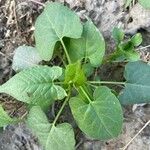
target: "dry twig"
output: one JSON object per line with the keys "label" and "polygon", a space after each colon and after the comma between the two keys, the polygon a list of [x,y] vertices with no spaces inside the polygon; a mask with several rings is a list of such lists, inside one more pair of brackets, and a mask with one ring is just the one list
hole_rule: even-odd
{"label": "dry twig", "polygon": [[35,0],[28,0],[34,3],[38,4],[44,7],[45,7],[45,4]]}
{"label": "dry twig", "polygon": [[150,124],[150,119],[138,132],[125,146],[120,150],[126,150],[127,148],[133,141],[146,127]]}

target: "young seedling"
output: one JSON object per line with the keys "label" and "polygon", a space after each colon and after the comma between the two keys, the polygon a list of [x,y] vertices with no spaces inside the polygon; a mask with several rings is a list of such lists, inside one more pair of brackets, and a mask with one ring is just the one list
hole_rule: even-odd
{"label": "young seedling", "polygon": [[[19,119],[17,120],[9,117],[1,106],[0,113],[0,127],[27,119],[25,122],[28,126],[38,138],[44,150],[71,150],[75,149],[75,142],[74,133],[71,125],[65,122],[59,124],[58,120],[63,111],[64,108],[68,102],[72,113],[72,114],[79,128],[88,136],[95,139],[106,140],[116,137],[121,133],[123,120],[123,114],[121,104],[147,103],[150,102],[150,66],[142,61],[129,62],[126,66],[124,75],[125,75],[126,82],[105,81],[89,81],[90,71],[93,72],[94,68],[98,67],[102,64],[105,51],[105,43],[102,35],[92,22],[89,20],[81,24],[79,17],[73,12],[61,4],[55,2],[53,3],[47,3],[47,4],[43,12],[37,19],[35,26],[35,34],[36,48],[29,47],[25,46],[21,47],[16,50],[13,62],[13,67],[16,71],[20,71],[4,84],[0,86],[0,92],[8,94],[12,96],[17,100],[26,103],[29,107],[29,111],[27,116],[23,120]],[[124,48],[131,42],[134,46],[138,46],[141,42],[139,33],[132,38],[127,43],[122,42],[125,34],[115,28],[113,35],[114,35],[118,49],[121,47],[121,53],[119,57],[131,58],[124,54]],[[57,101],[64,102],[53,121],[49,121],[45,114],[50,105]],[[60,66],[46,66],[38,65],[41,60],[49,61],[58,55],[60,56],[63,48],[62,58],[66,56]],[[117,97],[113,94],[112,90],[105,86],[103,86],[109,84],[122,84],[124,87]],[[131,49],[126,48],[127,51],[132,52]]]}
{"label": "young seedling", "polygon": [[114,52],[108,56],[105,60],[105,62],[110,62],[115,61],[119,62],[126,61],[136,61],[140,60],[140,54],[134,49],[137,47],[142,43],[142,35],[139,33],[135,34],[135,35],[128,39],[125,39],[125,35],[122,29],[120,28],[115,27],[113,30],[112,34],[116,44],[116,48]]}

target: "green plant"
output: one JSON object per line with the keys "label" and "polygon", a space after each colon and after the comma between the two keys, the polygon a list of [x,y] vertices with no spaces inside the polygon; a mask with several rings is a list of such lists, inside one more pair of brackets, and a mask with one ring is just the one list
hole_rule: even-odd
{"label": "green plant", "polygon": [[105,62],[120,61],[118,62],[125,61],[136,61],[140,60],[140,55],[136,50],[135,48],[139,46],[142,42],[142,35],[139,33],[136,34],[130,38],[126,39],[125,40],[125,35],[122,29],[120,28],[115,27],[113,30],[112,34],[116,44],[116,48],[114,52],[108,56],[105,60]]}
{"label": "green plant", "polygon": [[[138,0],[138,1],[144,8],[149,9],[150,7],[150,1],[148,0]],[[125,7],[128,7],[131,3],[133,0],[125,0]]]}
{"label": "green plant", "polygon": [[[13,67],[15,70],[20,72],[15,75],[7,82],[0,86],[0,92],[8,94],[28,105],[29,111],[28,115],[23,119],[10,118],[3,109],[1,105],[0,110],[0,127],[21,121],[27,118],[26,123],[38,137],[45,150],[73,150],[75,145],[74,133],[72,127],[69,123],[62,123],[58,124],[58,119],[67,103],[69,103],[74,119],[81,130],[88,136],[95,139],[105,140],[113,138],[119,135],[122,129],[123,118],[123,114],[120,102],[123,104],[128,104],[150,102],[150,66],[142,61],[129,62],[125,68],[125,76],[126,82],[104,81],[93,81],[89,80],[89,75],[91,79],[91,72],[93,72],[95,67],[98,67],[102,64],[105,51],[105,43],[103,37],[93,23],[89,20],[82,25],[77,15],[66,7],[56,2],[54,3],[48,3],[43,13],[38,18],[35,25],[35,32],[36,48],[25,46],[21,46],[16,50],[13,63]],[[54,120],[53,121],[49,121],[45,113],[51,104],[57,100],[64,101]],[[60,66],[51,66],[53,67],[37,65],[42,60],[49,61],[53,58],[60,59],[61,62]],[[119,96],[115,96],[111,90],[104,84],[125,85]],[[118,31],[120,29],[116,29],[113,33],[118,47],[123,46],[122,40],[124,36],[122,32]],[[134,46],[140,45],[139,35],[135,35],[131,40]],[[117,97],[121,100],[119,101]]]}

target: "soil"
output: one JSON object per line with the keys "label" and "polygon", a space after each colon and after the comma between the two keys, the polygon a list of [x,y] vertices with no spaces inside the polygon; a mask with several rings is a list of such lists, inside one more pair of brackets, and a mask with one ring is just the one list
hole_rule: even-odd
{"label": "soil", "polygon": [[[112,52],[114,48],[114,42],[111,36],[111,32],[114,26],[118,26],[123,28],[127,35],[132,35],[137,32],[141,32],[144,39],[142,45],[138,50],[141,55],[141,58],[145,61],[150,61],[150,48],[142,48],[150,44],[150,10],[146,10],[137,3],[132,4],[129,8],[125,9],[124,6],[124,0],[55,0],[66,4],[79,15],[83,20],[87,17],[91,18],[92,20],[102,33],[107,43],[107,53]],[[43,6],[29,0],[0,0],[0,84],[3,84],[16,73],[11,68],[14,51],[18,46],[23,45],[30,45],[34,46],[34,38],[33,34],[34,30],[34,24],[37,17],[43,10]],[[66,117],[69,122],[75,127],[76,143],[76,150],[118,150],[125,146],[132,138],[144,125],[150,118],[150,105],[146,104],[136,105],[125,107],[123,108],[124,112],[124,122],[122,134],[117,138],[106,142],[98,141],[90,139],[83,134],[77,127],[71,116],[65,115],[70,111],[68,107],[66,109],[63,116],[61,117],[62,121]],[[0,150],[42,150],[38,143],[37,139],[24,124],[20,124],[13,126],[7,126],[0,134]],[[9,114],[16,117],[24,115],[26,112],[26,107],[21,103],[16,101],[11,97],[7,95],[1,94],[0,97],[0,101]],[[127,150],[150,150],[150,126],[148,125],[135,139],[128,147]],[[103,73],[100,72],[101,78],[121,80],[122,78],[122,64],[118,64],[116,65],[103,67]],[[44,4],[47,0],[33,0]],[[57,109],[59,106],[55,105],[51,108]],[[50,116],[53,116],[53,111],[50,110]]]}

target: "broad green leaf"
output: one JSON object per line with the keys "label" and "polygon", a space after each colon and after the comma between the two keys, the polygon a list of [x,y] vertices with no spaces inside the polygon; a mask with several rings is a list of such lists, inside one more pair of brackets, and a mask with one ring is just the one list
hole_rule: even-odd
{"label": "broad green leaf", "polygon": [[42,111],[40,107],[36,106],[34,106],[30,111],[27,120],[27,124],[29,128],[33,131],[38,138],[40,142],[44,149],[45,150],[74,150],[75,142],[74,137],[74,133],[72,128],[70,124],[66,123],[58,124],[60,125],[55,126],[49,123],[49,122],[46,116],[43,111]]}
{"label": "broad green leaf", "polygon": [[22,46],[18,47],[15,51],[15,55],[14,53],[12,68],[16,71],[17,71],[17,72],[27,68],[35,66],[41,61],[42,61],[36,48],[29,46]]}
{"label": "broad green leaf", "polygon": [[61,76],[62,72],[62,68],[54,66],[55,67],[41,66],[37,66],[39,67],[35,67],[24,70],[20,72],[11,78],[11,79],[1,86],[0,87],[0,92],[3,93],[3,92],[8,94],[12,96],[18,100],[24,102],[31,104],[40,105],[40,106],[45,105],[51,104],[53,101],[59,99],[57,100],[63,99],[66,95],[66,93],[64,89],[57,85],[56,86],[54,80],[58,79]]}
{"label": "broad green leaf", "polygon": [[136,61],[138,62],[131,62],[126,65],[125,69],[124,76],[126,80],[125,88],[120,94],[119,98],[121,103],[123,104],[127,104],[144,103],[149,103],[150,101],[150,65],[147,64],[141,61]]}
{"label": "broad green leaf", "polygon": [[118,100],[112,92],[111,94],[111,90],[108,88],[104,86],[100,86],[102,87],[98,87],[94,92],[93,97],[93,101],[87,103],[83,100],[80,98],[75,97],[70,99],[70,105],[72,113],[79,127],[84,133],[93,138],[103,140],[110,139],[117,136],[121,132],[123,119],[122,110],[120,104]]}
{"label": "broad green leaf", "polygon": [[67,65],[65,72],[65,83],[68,84],[72,83],[79,86],[79,85],[83,85],[85,83],[86,79],[85,75],[81,67],[81,63],[79,61],[77,62],[76,63]]}
{"label": "broad green leaf", "polygon": [[131,39],[132,44],[133,43],[135,47],[140,45],[142,42],[142,37],[141,33],[139,33],[135,34]]}
{"label": "broad green leaf", "polygon": [[16,121],[11,118],[9,116],[6,112],[6,110],[5,112],[3,108],[0,104],[0,127],[3,127],[9,124],[11,124],[15,122]]}
{"label": "broad green leaf", "polygon": [[79,60],[80,60],[84,59],[82,58],[89,59],[91,64],[94,66],[99,66],[101,64],[105,51],[105,43],[103,38],[100,32],[99,31],[91,21],[87,21],[84,25],[83,29],[82,38],[78,39],[71,39],[69,44],[68,47],[68,52],[70,57],[73,63]]}
{"label": "broad green leaf", "polygon": [[138,0],[141,5],[145,8],[150,8],[150,0]]}
{"label": "broad green leaf", "polygon": [[60,41],[62,42],[63,37],[78,38],[80,38],[82,33],[82,28],[83,28],[80,22],[80,20],[78,16],[68,8],[59,3],[55,2],[50,2],[52,3],[48,3],[45,8],[44,11],[38,18],[35,25],[35,34],[36,46],[42,58],[43,59],[47,61],[51,59],[53,54],[54,49],[56,42]]}
{"label": "broad green leaf", "polygon": [[116,43],[119,44],[124,38],[124,33],[122,29],[120,28],[114,27],[113,32],[112,30],[112,35]]}

